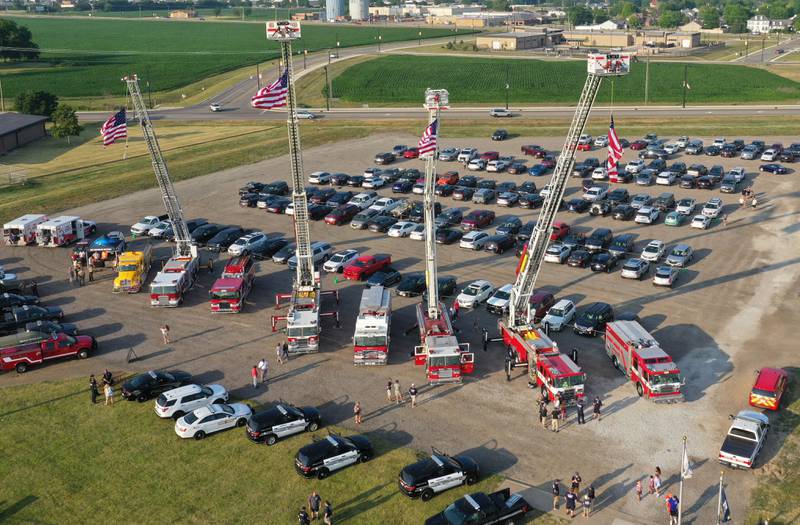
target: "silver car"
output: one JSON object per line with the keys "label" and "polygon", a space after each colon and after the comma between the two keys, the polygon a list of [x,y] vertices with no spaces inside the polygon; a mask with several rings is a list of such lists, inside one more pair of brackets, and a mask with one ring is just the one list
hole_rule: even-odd
{"label": "silver car", "polygon": [[688,244],[679,244],[672,249],[666,260],[667,265],[674,267],[678,267],[682,268],[688,265],[691,261],[693,257],[693,250]]}
{"label": "silver car", "polygon": [[621,277],[624,278],[641,280],[641,279],[648,274],[650,262],[637,258],[631,258],[626,261],[623,266],[621,272]]}

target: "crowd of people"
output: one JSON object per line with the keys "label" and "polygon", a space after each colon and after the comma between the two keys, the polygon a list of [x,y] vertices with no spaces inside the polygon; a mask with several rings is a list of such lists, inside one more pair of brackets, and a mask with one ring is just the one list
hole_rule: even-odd
{"label": "crowd of people", "polygon": [[329,500],[324,500],[324,506],[322,505],[323,501],[317,491],[313,491],[307,499],[308,507],[304,506],[300,508],[298,515],[299,525],[310,525],[312,520],[316,520],[322,517],[324,525],[332,525],[333,521],[333,507]]}

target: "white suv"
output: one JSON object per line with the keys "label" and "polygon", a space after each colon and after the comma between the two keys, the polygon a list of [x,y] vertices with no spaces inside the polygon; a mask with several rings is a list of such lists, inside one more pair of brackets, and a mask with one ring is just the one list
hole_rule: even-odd
{"label": "white suv", "polygon": [[363,210],[368,208],[378,200],[379,195],[374,191],[360,193],[353,197],[349,202],[349,204],[353,204],[357,206]]}
{"label": "white suv", "polygon": [[569,324],[574,319],[576,312],[575,304],[570,300],[562,299],[550,308],[542,320],[542,326],[546,326],[549,331],[560,331],[564,326]]}
{"label": "white suv", "polygon": [[475,148],[463,148],[457,158],[458,162],[467,163],[478,156],[478,150]]}
{"label": "white suv", "polygon": [[[321,263],[327,262],[332,257],[332,246],[328,243],[323,241],[313,242],[311,246],[312,250],[312,262],[315,267]],[[293,270],[297,268],[297,257],[295,253],[287,262],[289,268]]]}
{"label": "white suv", "polygon": [[267,240],[267,235],[261,232],[255,232],[246,235],[238,239],[228,247],[228,254],[235,256],[245,255],[257,248],[260,248]]}
{"label": "white suv", "polygon": [[495,108],[490,110],[490,116],[495,117],[511,117],[512,115],[511,111],[507,109],[497,108]]}
{"label": "white suv", "polygon": [[332,175],[330,172],[317,171],[310,174],[309,179],[309,183],[314,184],[326,184],[330,183]]}
{"label": "white suv", "polygon": [[644,160],[640,159],[636,159],[629,162],[625,167],[625,171],[628,173],[635,174],[640,172],[645,166]]}
{"label": "white suv", "polygon": [[205,386],[193,384],[166,391],[156,399],[154,408],[157,415],[162,418],[172,418],[177,420],[184,415],[207,405],[228,402],[229,394],[223,386],[214,384]]}
{"label": "white suv", "polygon": [[323,266],[323,270],[330,273],[341,273],[346,265],[358,258],[361,254],[356,250],[350,249],[349,249],[335,253]]}

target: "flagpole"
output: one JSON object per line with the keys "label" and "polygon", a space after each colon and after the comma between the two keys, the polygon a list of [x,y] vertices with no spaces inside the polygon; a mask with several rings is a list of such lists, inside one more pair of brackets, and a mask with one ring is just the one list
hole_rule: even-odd
{"label": "flagpole", "polygon": [[682,439],[683,441],[683,451],[681,459],[680,476],[680,480],[678,502],[678,525],[682,525],[682,510],[683,496],[682,496],[684,476],[684,458],[686,458],[687,449],[686,446],[687,440],[687,436],[684,435]]}
{"label": "flagpole", "polygon": [[717,525],[720,525],[721,521],[721,516],[720,518],[722,504],[722,500],[723,480],[724,471],[720,470],[720,481],[718,495],[717,521]]}

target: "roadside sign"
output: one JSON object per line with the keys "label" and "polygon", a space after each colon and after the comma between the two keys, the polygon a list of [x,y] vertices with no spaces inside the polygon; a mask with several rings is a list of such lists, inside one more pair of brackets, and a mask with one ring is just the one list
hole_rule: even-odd
{"label": "roadside sign", "polygon": [[301,38],[301,32],[300,23],[297,21],[268,21],[266,24],[266,34],[268,40],[293,40]]}
{"label": "roadside sign", "polygon": [[587,70],[589,74],[606,76],[623,75],[628,74],[630,69],[630,60],[631,58],[629,54],[588,54]]}

